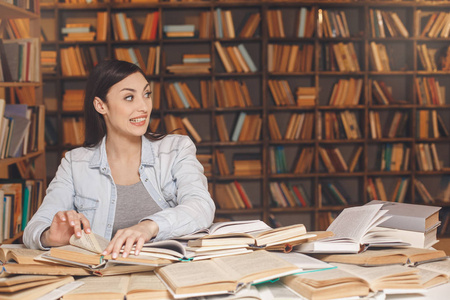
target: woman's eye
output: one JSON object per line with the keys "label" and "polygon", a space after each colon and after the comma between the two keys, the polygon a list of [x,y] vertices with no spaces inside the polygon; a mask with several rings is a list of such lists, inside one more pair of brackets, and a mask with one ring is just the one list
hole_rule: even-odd
{"label": "woman's eye", "polygon": [[131,95],[128,96],[127,97],[126,95],[125,100],[130,101],[134,100],[133,99],[133,96]]}
{"label": "woman's eye", "polygon": [[143,95],[147,98],[150,98],[151,94],[151,92],[147,92]]}

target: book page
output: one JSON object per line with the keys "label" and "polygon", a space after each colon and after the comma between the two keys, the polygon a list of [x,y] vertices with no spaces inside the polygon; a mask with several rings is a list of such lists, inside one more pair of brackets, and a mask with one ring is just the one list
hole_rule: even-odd
{"label": "book page", "polygon": [[236,282],[238,278],[238,273],[228,272],[228,268],[224,269],[212,260],[203,260],[205,261],[200,261],[174,264],[163,267],[155,271],[171,286],[175,288],[184,287],[197,286],[221,282]]}
{"label": "book page", "polygon": [[422,264],[418,265],[417,268],[427,270],[429,270],[443,274],[445,274],[450,277],[450,259],[446,259],[446,260],[439,261]]}
{"label": "book page", "polygon": [[45,253],[45,251],[32,249],[14,248],[10,248],[7,255],[6,254],[7,261],[13,260],[17,262],[17,263],[26,264],[43,264],[39,262],[34,260],[34,258],[44,253]]}
{"label": "book page", "polygon": [[91,295],[99,295],[108,293],[112,293],[116,294],[125,295],[127,290],[130,278],[130,275],[120,275],[116,276],[108,276],[104,277],[90,276],[81,278],[77,280],[85,283],[80,287],[70,292],[64,296],[64,299],[68,298],[70,299],[71,295],[89,294]]}
{"label": "book page", "polygon": [[[372,290],[376,290],[381,289],[380,284],[384,282],[389,284],[389,288],[395,288],[396,285],[401,285],[405,284],[418,285],[419,281],[418,270],[408,267],[400,265],[396,265],[373,267],[364,267],[355,265],[343,264],[335,263],[336,266],[350,273],[363,279],[369,283]],[[398,286],[399,289],[403,286]]]}
{"label": "book page", "polygon": [[132,292],[145,291],[166,291],[167,289],[160,279],[158,278],[154,272],[147,272],[143,273],[135,273],[131,275],[127,291],[128,293]]}
{"label": "book page", "polygon": [[239,280],[245,283],[279,277],[275,275],[288,271],[293,270],[300,272],[301,270],[294,265],[281,258],[274,254],[263,250],[255,251],[249,254],[238,255],[212,259],[225,270],[231,270],[239,275]]}
{"label": "book page", "polygon": [[274,254],[304,270],[309,269],[307,270],[317,269],[334,268],[334,266],[333,266],[328,263],[307,255],[295,252],[287,253],[278,252],[274,252]]}
{"label": "book page", "polygon": [[70,239],[70,244],[78,247],[84,249],[88,250],[95,253],[100,254],[106,248],[109,243],[109,241],[102,237],[94,233],[88,234],[86,234],[83,230],[80,238],[77,238],[74,234]]}
{"label": "book page", "polygon": [[[361,278],[351,273],[339,268],[334,268],[336,269],[332,269],[316,272],[307,273],[297,276],[289,276],[281,279],[284,284],[290,283],[295,284],[296,281],[303,282],[315,287],[318,288],[325,286],[351,281],[368,283]],[[287,285],[290,286],[290,284]]]}
{"label": "book page", "polygon": [[377,217],[387,213],[383,210],[379,216],[378,214],[382,205],[381,204],[377,205],[373,205],[363,206],[348,208],[344,209],[338,216],[331,224],[326,231],[332,231],[335,235],[334,237],[324,240],[328,240],[342,238],[348,238],[354,241],[359,243],[366,232],[370,229],[371,225]]}

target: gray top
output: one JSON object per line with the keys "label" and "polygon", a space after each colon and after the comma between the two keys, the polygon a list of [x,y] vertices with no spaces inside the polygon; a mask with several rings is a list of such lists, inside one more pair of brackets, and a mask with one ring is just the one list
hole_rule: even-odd
{"label": "gray top", "polygon": [[112,238],[116,234],[117,230],[137,225],[140,220],[157,212],[161,211],[161,209],[149,194],[141,181],[136,183],[131,185],[116,185],[117,189],[117,203],[114,221]]}

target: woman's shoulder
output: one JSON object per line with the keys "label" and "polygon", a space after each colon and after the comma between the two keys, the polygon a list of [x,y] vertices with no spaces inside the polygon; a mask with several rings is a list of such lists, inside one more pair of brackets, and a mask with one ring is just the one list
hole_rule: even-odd
{"label": "woman's shoulder", "polygon": [[90,161],[97,147],[78,147],[66,152],[65,156],[66,158],[70,158],[71,161]]}
{"label": "woman's shoulder", "polygon": [[163,138],[159,140],[153,141],[149,141],[157,152],[164,152],[178,149],[191,146],[194,145],[193,141],[187,136],[185,135],[175,134],[168,134]]}

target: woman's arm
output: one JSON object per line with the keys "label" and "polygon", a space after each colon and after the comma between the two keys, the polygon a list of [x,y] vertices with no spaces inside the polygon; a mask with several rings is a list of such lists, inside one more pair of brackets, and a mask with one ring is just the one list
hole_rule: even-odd
{"label": "woman's arm", "polygon": [[81,223],[86,233],[90,232],[90,225],[88,220],[81,214],[76,212],[73,202],[73,197],[74,193],[71,167],[70,152],[68,152],[62,160],[55,177],[50,184],[42,204],[27,225],[24,231],[23,240],[24,244],[29,248],[46,250],[51,246],[59,246],[67,244],[72,234],[77,233],[81,236]]}

